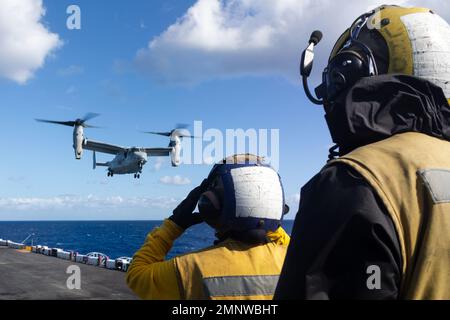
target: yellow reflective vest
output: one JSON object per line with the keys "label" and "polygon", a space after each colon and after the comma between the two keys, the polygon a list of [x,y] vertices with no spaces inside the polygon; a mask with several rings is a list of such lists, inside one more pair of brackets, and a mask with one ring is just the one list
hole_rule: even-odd
{"label": "yellow reflective vest", "polygon": [[[177,257],[175,260],[180,280],[180,287],[183,299],[224,299],[228,300],[269,299],[273,297],[286,254],[288,241],[283,241],[283,244],[272,242],[260,245],[250,245],[229,239],[215,246],[198,252]],[[284,232],[286,240],[289,237]]]}
{"label": "yellow reflective vest", "polygon": [[410,299],[450,299],[450,142],[438,139],[424,134],[410,132],[396,135],[385,140],[362,147],[330,163],[343,163],[353,168],[362,175],[375,191],[383,203],[394,223],[400,244],[403,264],[402,269],[402,280],[399,298]]}
{"label": "yellow reflective vest", "polygon": [[195,252],[190,253],[168,260],[163,260],[176,240],[184,231],[170,220],[165,220],[162,226],[156,228],[148,235],[144,244],[133,257],[133,261],[127,273],[127,284],[141,299],[272,299],[285,257],[290,238],[281,227],[274,232],[270,232],[266,235],[271,241],[265,244],[253,246],[229,239],[217,245]]}

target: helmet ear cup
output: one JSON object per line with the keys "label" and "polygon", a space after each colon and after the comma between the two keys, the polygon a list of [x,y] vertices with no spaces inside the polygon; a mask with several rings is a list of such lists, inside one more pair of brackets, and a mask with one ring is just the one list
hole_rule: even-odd
{"label": "helmet ear cup", "polygon": [[352,86],[360,79],[364,77],[370,76],[369,68],[367,63],[357,51],[351,50],[345,50],[337,54],[330,62],[323,76],[323,80],[326,85],[326,92],[327,100],[331,100],[334,98],[346,89]]}

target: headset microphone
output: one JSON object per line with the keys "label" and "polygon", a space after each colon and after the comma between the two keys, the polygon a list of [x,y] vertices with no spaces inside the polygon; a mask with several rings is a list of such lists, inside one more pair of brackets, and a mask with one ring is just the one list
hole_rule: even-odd
{"label": "headset microphone", "polygon": [[318,30],[315,30],[311,35],[309,42],[310,44],[313,43],[315,45],[317,45],[321,40],[323,36],[322,32]]}
{"label": "headset microphone", "polygon": [[309,89],[307,80],[311,73],[313,65],[314,57],[314,48],[321,40],[323,35],[321,31],[316,30],[311,34],[308,47],[303,51],[301,59],[300,68],[300,73],[302,77],[303,84],[305,92],[308,98],[315,104],[322,105],[323,101],[313,97]]}

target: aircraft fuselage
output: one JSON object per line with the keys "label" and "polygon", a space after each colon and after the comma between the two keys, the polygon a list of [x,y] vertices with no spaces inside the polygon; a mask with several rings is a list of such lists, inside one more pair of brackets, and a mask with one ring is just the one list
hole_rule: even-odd
{"label": "aircraft fuselage", "polygon": [[143,167],[147,161],[148,157],[146,152],[141,151],[137,150],[131,151],[133,150],[127,150],[129,151],[122,152],[116,155],[112,161],[108,162],[108,171],[114,174],[122,174],[141,173]]}

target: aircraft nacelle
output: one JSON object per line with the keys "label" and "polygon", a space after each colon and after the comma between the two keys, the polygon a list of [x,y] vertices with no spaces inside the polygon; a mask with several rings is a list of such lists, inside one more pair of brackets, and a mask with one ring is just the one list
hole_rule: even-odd
{"label": "aircraft nacelle", "polygon": [[73,146],[75,154],[75,158],[77,159],[81,159],[83,152],[84,131],[82,125],[77,125],[74,127],[73,136]]}
{"label": "aircraft nacelle", "polygon": [[170,145],[168,146],[172,147],[171,158],[172,166],[175,167],[179,166],[181,163],[181,140],[179,136],[175,136],[175,135],[171,137]]}

